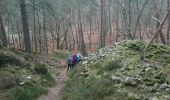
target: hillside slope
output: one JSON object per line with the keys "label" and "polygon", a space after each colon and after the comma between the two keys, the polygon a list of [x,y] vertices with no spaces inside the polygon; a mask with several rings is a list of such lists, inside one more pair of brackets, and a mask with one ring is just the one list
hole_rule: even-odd
{"label": "hillside slope", "polygon": [[165,46],[161,44],[152,44],[145,56],[147,58],[143,61],[140,60],[141,53],[146,42],[138,41],[123,41],[115,45],[101,49],[98,53],[93,54],[89,55],[82,65],[79,66],[74,70],[69,73],[69,79],[66,84],[65,88],[63,90],[63,100],[170,100],[170,61],[170,47]]}
{"label": "hillside slope", "polygon": [[43,94],[48,94],[48,90],[51,86],[55,85],[55,80],[56,78],[59,74],[63,67],[60,61],[66,57],[67,56],[67,52],[59,51],[57,52],[53,55],[47,58],[45,57],[40,56],[40,54],[36,53],[30,53],[28,54],[20,50],[2,48],[0,50],[0,100],[34,100]]}

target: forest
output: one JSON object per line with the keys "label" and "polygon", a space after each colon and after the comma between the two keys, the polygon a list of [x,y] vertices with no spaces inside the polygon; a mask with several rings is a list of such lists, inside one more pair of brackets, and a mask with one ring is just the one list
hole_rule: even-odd
{"label": "forest", "polygon": [[[0,3],[0,100],[170,100],[170,0],[1,0]],[[79,59],[74,61],[74,55]],[[69,70],[69,66],[74,67]]]}

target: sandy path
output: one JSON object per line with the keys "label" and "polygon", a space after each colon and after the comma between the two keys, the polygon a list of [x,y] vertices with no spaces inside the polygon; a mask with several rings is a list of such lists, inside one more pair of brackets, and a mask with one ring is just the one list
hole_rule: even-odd
{"label": "sandy path", "polygon": [[56,80],[56,83],[54,87],[50,88],[49,89],[48,95],[44,95],[39,98],[38,100],[61,100],[60,93],[62,89],[65,85],[65,81],[67,80],[67,75],[66,71],[67,73],[66,69],[62,69],[64,70],[61,70],[61,72]]}

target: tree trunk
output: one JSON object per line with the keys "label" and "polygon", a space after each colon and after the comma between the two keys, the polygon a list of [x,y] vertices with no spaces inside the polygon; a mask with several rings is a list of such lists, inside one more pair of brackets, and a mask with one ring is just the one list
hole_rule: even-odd
{"label": "tree trunk", "polygon": [[109,42],[111,45],[112,33],[112,26],[111,13],[111,0],[109,0],[109,27],[110,31],[108,32],[110,32],[109,37]]}
{"label": "tree trunk", "polygon": [[84,40],[83,29],[81,20],[80,7],[80,0],[78,0],[78,26],[79,38],[80,46],[80,50],[83,56],[86,56],[87,54],[85,48],[86,48],[85,45]]}
{"label": "tree trunk", "polygon": [[34,46],[33,46],[37,52],[38,49],[37,46],[38,46],[37,43],[37,39],[36,26],[36,13],[35,9],[36,11],[35,4],[35,0],[31,1],[33,2],[33,32],[34,32],[33,36],[34,34],[33,39],[34,41],[33,42]]}
{"label": "tree trunk", "polygon": [[116,34],[115,41],[118,42],[118,38],[119,30],[119,0],[117,0],[117,6],[115,10],[116,10]]}
{"label": "tree trunk", "polygon": [[72,21],[71,16],[70,19],[70,29],[72,37],[73,43],[72,41],[73,45],[73,48],[70,49],[76,48],[75,47],[75,42],[76,44],[75,39],[75,38],[73,30]]}
{"label": "tree trunk", "polygon": [[104,27],[105,23],[105,13],[104,15],[105,11],[104,9],[105,9],[104,5],[105,7],[105,0],[101,0],[101,13],[100,26],[100,46],[98,47],[103,48],[105,45],[105,41],[104,36],[105,38],[105,32],[104,34],[105,31],[105,27],[104,29],[105,25]]}
{"label": "tree trunk", "polygon": [[[135,39],[136,35],[137,27],[141,25],[139,25],[140,23],[140,19],[142,15],[143,11],[147,4],[149,0],[146,0],[142,6],[142,9],[141,9],[137,18],[137,21],[135,26],[135,30],[133,35],[133,39]],[[138,1],[139,0],[135,1],[137,2],[137,7],[139,12]],[[139,30],[140,30],[140,29],[139,28]],[[140,36],[141,36],[141,35],[140,34]]]}
{"label": "tree trunk", "polygon": [[41,54],[42,51],[42,40],[41,29],[41,25],[39,17],[39,12],[37,10],[37,18],[38,30],[38,39],[37,37],[39,44],[39,50]]}
{"label": "tree trunk", "polygon": [[91,39],[93,38],[91,38],[92,32],[92,18],[90,13],[90,24],[89,22],[90,26],[90,30],[89,43],[89,49],[91,49],[91,45],[92,43]]}
{"label": "tree trunk", "polygon": [[24,39],[24,43],[26,52],[31,52],[31,48],[30,37],[29,29],[27,17],[26,9],[25,0],[20,0],[21,13],[23,26]]}
{"label": "tree trunk", "polygon": [[57,24],[56,22],[56,27],[57,39],[57,49],[60,49],[60,20]]}
{"label": "tree trunk", "polygon": [[43,23],[44,21],[43,26],[44,40],[44,49],[46,54],[48,55],[48,38],[46,30],[46,19],[45,10],[43,10]]}
{"label": "tree trunk", "polygon": [[[170,41],[169,36],[170,32],[169,34],[170,30],[170,14],[168,17],[168,22],[167,35],[167,45],[169,45]],[[167,7],[169,12],[170,8],[170,0],[167,0],[167,4],[168,6]]]}
{"label": "tree trunk", "polygon": [[128,7],[128,39],[133,39],[131,32],[131,22],[132,24],[131,16],[132,18],[131,13],[131,4],[132,0],[129,0]]}
{"label": "tree trunk", "polygon": [[0,14],[0,37],[2,41],[3,46],[7,47],[8,44],[7,39],[6,33],[5,30],[3,23],[2,16]]}
{"label": "tree trunk", "polygon": [[145,47],[142,53],[141,58],[143,61],[146,51],[147,53],[147,50],[156,37],[160,34],[159,31],[162,30],[164,24],[170,13],[170,10],[168,10],[168,12],[164,19],[163,20],[160,24],[156,31],[155,30],[154,34],[148,43]]}

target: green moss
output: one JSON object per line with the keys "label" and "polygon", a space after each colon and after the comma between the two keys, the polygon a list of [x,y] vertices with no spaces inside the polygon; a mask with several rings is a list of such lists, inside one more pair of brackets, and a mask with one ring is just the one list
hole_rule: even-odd
{"label": "green moss", "polygon": [[0,73],[0,89],[8,89],[17,85],[19,80],[19,76],[16,76],[15,74],[8,72],[2,72],[4,73]]}
{"label": "green moss", "polygon": [[144,43],[141,41],[125,41],[121,43],[121,45],[128,48],[132,50],[138,51],[142,51],[144,47]]}
{"label": "green moss", "polygon": [[55,57],[59,59],[66,59],[68,57],[69,53],[70,52],[59,50],[61,51],[57,51],[54,56]]}
{"label": "green moss", "polygon": [[163,72],[160,72],[159,74],[154,77],[159,80],[157,81],[161,84],[165,83],[166,81],[167,83],[166,76]]}
{"label": "green moss", "polygon": [[41,64],[39,63],[35,65],[35,71],[39,74],[47,74],[48,72],[47,66],[45,64]]}
{"label": "green moss", "polygon": [[111,61],[107,63],[105,67],[104,65],[105,70],[109,71],[113,71],[115,69],[121,68],[122,66],[120,62],[121,61]]}
{"label": "green moss", "polygon": [[146,78],[144,79],[143,79],[145,83],[146,86],[154,86],[155,82],[156,84],[155,80],[151,80],[151,79]]}
{"label": "green moss", "polygon": [[[88,57],[87,61],[92,63],[86,64],[72,71],[69,75],[69,80],[66,85],[63,95],[64,99],[62,100],[104,100],[108,97],[114,97],[111,99],[118,100],[143,100],[151,97],[156,95],[163,96],[167,95],[168,93],[164,91],[160,90],[162,84],[166,82],[169,86],[169,76],[170,69],[168,64],[170,63],[170,48],[164,45],[158,44],[152,44],[149,48],[145,55],[146,59],[144,61],[140,59],[141,53],[146,43],[141,41],[124,41],[119,44],[115,46],[103,48],[103,54],[106,55],[103,59],[99,59],[99,54],[94,54]],[[127,77],[131,77],[133,79],[130,83],[125,85],[125,81],[124,81]],[[113,82],[114,78],[112,75],[119,78],[123,80],[119,82]],[[168,89],[166,87],[166,91],[170,91]],[[133,94],[130,97],[129,94]],[[112,82],[108,82],[108,80],[111,81]],[[133,87],[130,85],[134,85]]]}
{"label": "green moss", "polygon": [[115,89],[111,80],[103,79],[97,80],[99,79],[93,78],[88,79],[90,80],[85,80],[81,82],[80,80],[78,81],[71,81],[71,80],[67,82],[66,86],[62,94],[64,94],[63,96],[63,100],[69,100],[67,99],[72,100],[104,100],[105,96],[112,96],[112,95],[115,90]]}
{"label": "green moss", "polygon": [[16,58],[12,56],[5,55],[4,53],[0,52],[0,67],[3,67],[7,65],[20,65],[20,64]]}
{"label": "green moss", "polygon": [[46,87],[52,86],[55,82],[55,81],[54,77],[50,74],[46,74],[42,76],[42,79],[41,84]]}
{"label": "green moss", "polygon": [[20,87],[21,86],[17,87],[9,91],[7,95],[9,95],[7,96],[13,100],[36,100],[36,96],[37,97],[48,92],[48,90],[44,88],[33,86],[24,86]]}

